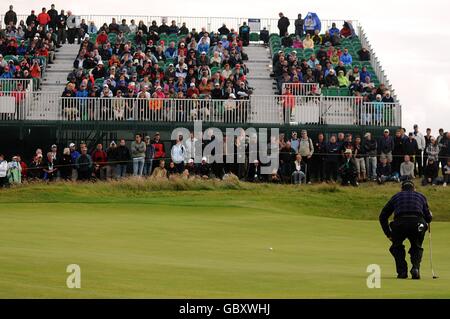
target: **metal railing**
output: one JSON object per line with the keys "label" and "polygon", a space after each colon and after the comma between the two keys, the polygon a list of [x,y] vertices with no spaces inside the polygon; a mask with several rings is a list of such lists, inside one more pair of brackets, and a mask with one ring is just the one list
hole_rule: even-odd
{"label": "metal railing", "polygon": [[320,95],[321,89],[320,90],[320,85],[317,83],[283,83],[283,93],[286,89],[290,89],[290,90],[293,95]]}
{"label": "metal railing", "polygon": [[300,96],[290,95],[288,96],[252,96],[250,105],[252,110],[252,123],[259,123],[263,124],[267,123],[297,125],[301,124],[316,125],[344,125],[371,126],[392,127],[401,125],[401,106],[397,103],[371,103],[363,102],[362,97],[342,97],[320,96]]}
{"label": "metal railing", "polygon": [[[264,26],[271,33],[278,33],[279,31],[277,26],[278,18],[243,17],[200,17],[178,16],[165,16],[143,15],[106,15],[84,14],[80,14],[79,17],[87,22],[94,21],[95,25],[99,28],[105,23],[110,24],[113,18],[116,18],[116,23],[120,24],[122,19],[126,19],[128,25],[132,19],[137,25],[141,20],[148,26],[150,26],[152,21],[156,21],[159,26],[165,20],[169,26],[171,22],[174,19],[179,27],[185,22],[190,31],[194,27],[198,32],[204,27],[208,31],[216,31],[225,23],[229,29],[234,28],[235,32],[244,22],[248,22],[248,18],[255,18],[260,19],[261,30]],[[356,27],[360,25],[357,20],[329,19],[321,19],[322,29],[323,32],[331,27],[334,21],[338,27],[343,25],[344,21],[351,21],[356,31]],[[296,18],[297,18],[295,13],[293,16],[289,17],[290,23],[288,30],[291,34],[295,32],[295,27],[294,23]],[[18,21],[22,20],[25,21],[29,14],[18,14]],[[251,32],[259,32],[260,30],[251,30]]]}
{"label": "metal railing", "polygon": [[33,87],[35,86],[33,79],[15,79],[17,78],[9,79],[2,79],[4,78],[0,79],[0,92],[4,92],[21,91],[23,90],[31,92],[37,88]]}
{"label": "metal railing", "polygon": [[401,125],[401,106],[397,103],[384,103],[380,102],[370,103],[363,102],[362,97],[296,96],[292,95],[288,96],[251,96],[249,100],[174,99],[108,98],[61,97],[58,92],[4,92],[0,97],[0,120],[46,120],[82,122],[89,121],[118,122],[125,121],[181,123],[191,122],[198,120],[214,123],[249,124],[271,124],[280,125],[287,124],[296,125],[300,124],[321,125],[366,125],[388,127]]}

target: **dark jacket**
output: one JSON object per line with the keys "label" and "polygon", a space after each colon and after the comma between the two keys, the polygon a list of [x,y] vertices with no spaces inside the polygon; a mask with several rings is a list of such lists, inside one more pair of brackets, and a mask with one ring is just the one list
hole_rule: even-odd
{"label": "dark jacket", "polygon": [[406,140],[404,145],[405,153],[406,154],[411,156],[415,155],[418,150],[418,145],[416,140],[414,139],[410,140],[409,138],[408,140]]}
{"label": "dark jacket", "polygon": [[118,160],[118,147],[109,147],[106,152],[107,156],[107,158],[108,162],[113,164],[117,164]]}
{"label": "dark jacket", "polygon": [[385,176],[391,176],[392,172],[391,165],[387,163],[384,167],[382,163],[379,163],[377,167],[377,175],[378,177]]}
{"label": "dark jacket", "polygon": [[279,30],[282,31],[287,31],[288,27],[289,27],[290,23],[289,19],[287,17],[283,16],[278,21],[278,25],[277,25]]}
{"label": "dark jacket", "polygon": [[131,154],[129,149],[127,146],[123,146],[119,145],[117,148],[117,160],[123,164],[124,164],[131,159]]}
{"label": "dark jacket", "polygon": [[4,22],[5,26],[9,25],[10,21],[11,23],[12,21],[15,26],[17,23],[17,17],[16,13],[12,10],[8,10],[10,11],[7,11],[4,18]]}
{"label": "dark jacket", "polygon": [[260,165],[257,166],[253,163],[252,162],[249,166],[247,177],[247,181],[252,182],[257,182],[261,180],[261,176]]}
{"label": "dark jacket", "polygon": [[79,172],[88,172],[92,171],[93,163],[90,155],[86,154],[84,155],[82,154],[77,158],[76,163],[76,167]]}
{"label": "dark jacket", "polygon": [[403,137],[395,137],[394,140],[394,144],[393,155],[405,155],[405,141]]}
{"label": "dark jacket", "polygon": [[424,174],[425,178],[429,178],[433,179],[438,177],[438,165],[436,165],[436,163],[431,164],[433,165],[426,165],[424,169]]}
{"label": "dark jacket", "polygon": [[394,147],[394,142],[392,136],[384,137],[384,136],[380,138],[378,145],[378,152],[386,154],[393,151]]}
{"label": "dark jacket", "polygon": [[326,157],[326,161],[331,162],[337,162],[340,160],[341,156],[341,144],[337,143],[332,143],[328,142],[326,145],[326,151],[327,155]]}
{"label": "dark jacket", "polygon": [[365,139],[363,143],[363,147],[364,153],[365,154],[372,157],[377,155],[377,141],[374,139],[369,140]]}

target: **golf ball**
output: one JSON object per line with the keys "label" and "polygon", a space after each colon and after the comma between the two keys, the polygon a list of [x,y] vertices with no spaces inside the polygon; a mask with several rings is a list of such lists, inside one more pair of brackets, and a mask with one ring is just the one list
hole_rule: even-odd
{"label": "golf ball", "polygon": [[273,251],[273,248],[271,247],[268,249],[271,251]]}

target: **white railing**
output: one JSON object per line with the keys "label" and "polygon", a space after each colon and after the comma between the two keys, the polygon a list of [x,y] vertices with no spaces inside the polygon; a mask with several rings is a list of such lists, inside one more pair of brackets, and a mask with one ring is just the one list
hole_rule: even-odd
{"label": "white railing", "polygon": [[4,92],[0,98],[0,120],[48,120],[76,122],[96,121],[111,122],[131,121],[150,122],[184,123],[199,120],[214,123],[296,125],[300,124],[321,125],[366,125],[388,127],[401,126],[401,106],[397,103],[366,103],[359,97],[289,96],[251,96],[249,100],[174,99],[101,98],[73,98],[61,97],[58,92]]}
{"label": "white railing", "polygon": [[[190,31],[194,27],[198,32],[204,27],[208,31],[216,31],[225,23],[229,29],[234,28],[236,32],[240,26],[250,18],[256,18],[261,20],[261,29],[265,26],[270,33],[278,33],[279,31],[277,26],[278,18],[244,17],[199,17],[177,16],[164,16],[142,15],[106,15],[80,14],[80,19],[85,19],[86,22],[94,21],[95,25],[99,28],[105,23],[110,24],[114,17],[119,25],[122,19],[126,19],[128,25],[132,19],[138,24],[141,20],[148,26],[150,26],[152,21],[156,21],[159,26],[164,19],[169,26],[171,22],[174,19],[179,27],[185,22]],[[356,31],[359,24],[358,20],[328,19],[323,19],[321,22],[323,32],[331,27],[334,21],[339,29],[343,25],[344,21],[351,21]],[[295,32],[295,26],[294,22],[297,17],[297,13],[291,13],[285,12],[285,15],[289,17],[290,21],[290,25],[288,30],[291,34]],[[18,14],[18,21],[22,20],[26,21],[28,14]],[[251,32],[258,32],[261,30],[251,30]],[[302,15],[305,17],[306,13]]]}
{"label": "white railing", "polygon": [[250,104],[252,112],[251,117],[251,122],[263,124],[267,123],[297,125],[299,124],[318,125],[347,125],[392,127],[401,125],[401,106],[397,103],[366,103],[359,97],[299,96],[292,95],[290,96],[252,96]]}
{"label": "white railing", "polygon": [[283,93],[286,89],[290,89],[291,93],[294,95],[312,95],[312,94],[316,95],[320,95],[320,90],[321,92],[320,85],[317,83],[283,83]]}
{"label": "white railing", "polygon": [[33,79],[18,79],[15,78],[11,79],[0,79],[0,92],[22,91],[23,90],[31,92],[34,90],[33,83]]}

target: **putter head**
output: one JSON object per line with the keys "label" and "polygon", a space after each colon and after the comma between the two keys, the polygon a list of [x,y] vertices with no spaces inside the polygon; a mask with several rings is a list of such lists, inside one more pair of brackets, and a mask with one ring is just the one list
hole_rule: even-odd
{"label": "putter head", "polygon": [[433,279],[437,279],[439,277],[437,276],[433,276]]}

